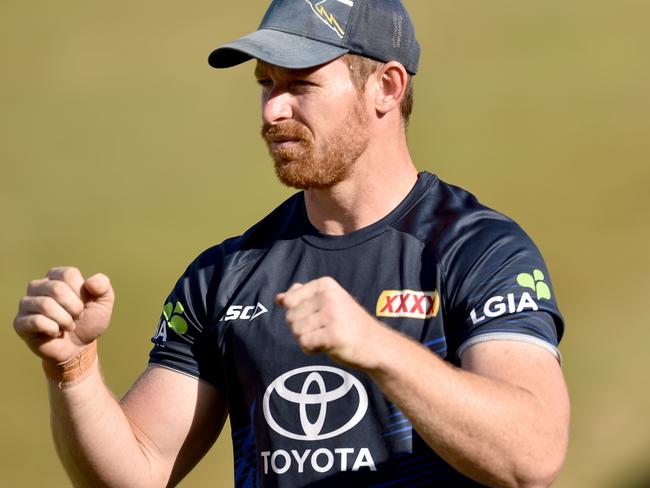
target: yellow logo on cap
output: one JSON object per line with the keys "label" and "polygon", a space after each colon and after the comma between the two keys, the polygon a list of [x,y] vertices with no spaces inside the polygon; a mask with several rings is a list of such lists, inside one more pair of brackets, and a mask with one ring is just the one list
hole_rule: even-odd
{"label": "yellow logo on cap", "polygon": [[[337,20],[334,14],[327,11],[324,5],[328,0],[322,0],[316,3],[312,0],[304,0],[309,4],[316,15],[327,25],[336,32],[339,37],[343,39],[345,32]],[[349,7],[353,7],[354,3],[350,0],[334,0]]]}

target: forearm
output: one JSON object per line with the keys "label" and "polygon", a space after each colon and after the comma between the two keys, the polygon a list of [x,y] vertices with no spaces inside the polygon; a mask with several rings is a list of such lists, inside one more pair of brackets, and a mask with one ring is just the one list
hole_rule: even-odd
{"label": "forearm", "polygon": [[101,376],[97,362],[87,376],[77,383],[62,389],[53,381],[48,380],[52,430],[56,448],[64,466],[75,486],[86,486],[101,487],[105,486],[136,487],[165,486],[165,481],[154,477],[155,470],[152,465],[154,458],[141,442],[118,402],[107,388]]}
{"label": "forearm", "polygon": [[97,361],[96,342],[108,326],[114,301],[114,293],[108,277],[99,273],[85,280],[77,268],[63,267],[50,269],[46,278],[30,281],[26,295],[19,301],[19,310],[14,322],[16,332],[42,361],[48,381],[53,436],[59,456],[75,485],[98,487],[114,486],[134,488],[172,485],[180,481],[210,447],[218,435],[227,412],[221,393],[210,385],[203,385],[195,378],[160,368],[147,368],[123,399],[119,403],[103,382]]}
{"label": "forearm", "polygon": [[286,309],[286,321],[301,348],[308,354],[324,352],[341,364],[364,371],[371,376],[389,399],[395,403],[410,420],[414,428],[430,447],[456,469],[484,484],[495,486],[544,486],[550,483],[561,466],[566,449],[568,425],[568,398],[563,377],[555,358],[542,348],[529,344],[506,342],[475,345],[463,354],[463,370],[453,367],[413,340],[380,323],[365,310],[332,278],[325,277],[303,284],[294,284],[285,292],[277,295],[276,302]]}
{"label": "forearm", "polygon": [[563,459],[566,441],[563,430],[552,420],[556,417],[539,398],[526,389],[459,369],[445,362],[417,343],[388,329],[383,335],[380,359],[376,367],[368,371],[390,400],[394,402],[410,420],[414,428],[433,450],[458,470],[482,483],[493,486],[545,486],[551,482]]}

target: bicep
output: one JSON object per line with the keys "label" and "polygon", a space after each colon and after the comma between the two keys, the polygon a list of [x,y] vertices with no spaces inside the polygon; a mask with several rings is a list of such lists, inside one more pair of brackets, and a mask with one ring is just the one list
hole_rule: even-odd
{"label": "bicep", "polygon": [[541,403],[550,416],[550,420],[555,421],[559,433],[567,432],[569,420],[569,399],[566,385],[558,359],[546,349],[532,343],[512,341],[493,341],[477,344],[467,349],[461,357],[461,368],[479,375],[523,389],[535,396]]}
{"label": "bicep", "polygon": [[134,433],[154,470],[172,485],[181,480],[203,456],[209,449],[219,435],[227,414],[226,402],[222,393],[212,385],[187,375],[163,367],[149,366],[121,401],[122,407],[133,428]]}

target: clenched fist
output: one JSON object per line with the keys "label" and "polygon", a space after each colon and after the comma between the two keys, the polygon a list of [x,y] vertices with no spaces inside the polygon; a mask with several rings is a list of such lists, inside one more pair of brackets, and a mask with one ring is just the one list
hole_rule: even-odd
{"label": "clenched fist", "polygon": [[75,356],[102,334],[108,326],[114,302],[114,293],[108,277],[102,274],[96,274],[85,280],[78,269],[70,267],[61,267],[49,270],[46,277],[30,282],[26,294],[19,302],[19,310],[14,322],[14,327],[19,336],[24,340],[33,352],[45,360],[55,363],[62,363]]}
{"label": "clenched fist", "polygon": [[305,353],[310,354],[324,352],[341,364],[369,371],[377,367],[382,349],[395,333],[372,316],[344,289],[333,278],[325,277],[302,284],[294,284],[287,291],[276,296],[276,303],[286,309],[286,321],[296,339]]}

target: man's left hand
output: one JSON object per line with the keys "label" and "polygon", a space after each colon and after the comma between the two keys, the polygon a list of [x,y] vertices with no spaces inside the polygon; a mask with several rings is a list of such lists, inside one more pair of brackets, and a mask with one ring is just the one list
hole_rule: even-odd
{"label": "man's left hand", "polygon": [[392,331],[373,317],[344,289],[331,277],[323,277],[304,284],[295,283],[287,291],[276,296],[276,303],[286,309],[286,321],[296,339],[305,353],[312,354],[324,352],[341,364],[364,370],[371,370],[377,367],[379,360],[378,354],[386,338]]}

